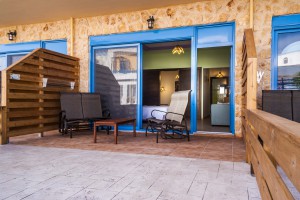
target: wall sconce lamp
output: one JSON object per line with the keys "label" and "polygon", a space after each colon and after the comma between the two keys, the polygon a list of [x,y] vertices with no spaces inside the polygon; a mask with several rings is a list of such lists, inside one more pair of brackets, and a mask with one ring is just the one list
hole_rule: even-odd
{"label": "wall sconce lamp", "polygon": [[153,29],[154,25],[154,22],[155,20],[153,16],[149,16],[149,19],[147,19],[148,25],[148,29]]}
{"label": "wall sconce lamp", "polygon": [[160,89],[161,92],[165,91],[166,89],[162,86]]}
{"label": "wall sconce lamp", "polygon": [[17,35],[16,30],[12,31],[9,30],[8,34],[7,32],[8,38],[10,41],[13,41],[16,36]]}

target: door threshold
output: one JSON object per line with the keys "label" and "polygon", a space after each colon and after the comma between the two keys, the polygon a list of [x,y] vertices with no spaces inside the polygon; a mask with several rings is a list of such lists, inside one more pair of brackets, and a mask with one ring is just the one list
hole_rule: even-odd
{"label": "door threshold", "polygon": [[195,135],[205,136],[220,137],[235,137],[235,135],[229,132],[214,132],[202,131],[198,131],[193,134]]}

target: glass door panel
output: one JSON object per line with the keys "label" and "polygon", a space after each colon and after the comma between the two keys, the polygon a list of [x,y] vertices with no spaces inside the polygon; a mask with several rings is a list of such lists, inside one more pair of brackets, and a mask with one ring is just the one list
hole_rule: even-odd
{"label": "glass door panel", "polygon": [[277,53],[278,51],[277,62],[278,69],[277,78],[277,89],[283,90],[300,89],[300,30],[297,30],[299,31],[282,33],[278,34],[278,38]]}
{"label": "glass door panel", "polygon": [[137,80],[138,58],[138,47],[132,46],[134,47],[122,47],[102,48],[94,50],[94,92],[101,94],[101,98],[102,104],[103,109],[109,109],[110,113],[113,118],[136,118],[137,114]]}

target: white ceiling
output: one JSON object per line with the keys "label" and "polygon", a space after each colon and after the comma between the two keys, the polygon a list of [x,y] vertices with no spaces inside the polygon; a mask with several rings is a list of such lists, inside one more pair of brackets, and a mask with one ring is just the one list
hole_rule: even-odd
{"label": "white ceiling", "polygon": [[58,20],[67,19],[71,17],[80,17],[97,16],[117,13],[135,11],[154,8],[164,7],[173,5],[189,3],[201,1],[202,0],[0,0],[0,27],[12,26],[16,25],[36,23],[54,21]]}

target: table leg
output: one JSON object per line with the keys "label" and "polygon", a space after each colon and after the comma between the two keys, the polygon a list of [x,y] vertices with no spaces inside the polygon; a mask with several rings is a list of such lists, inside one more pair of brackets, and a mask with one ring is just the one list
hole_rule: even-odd
{"label": "table leg", "polygon": [[118,126],[116,123],[114,126],[114,134],[115,140],[115,144],[117,144],[118,140],[117,142],[118,132]]}
{"label": "table leg", "polygon": [[94,143],[98,142],[97,141],[96,136],[97,138],[97,132],[96,131],[97,127],[95,122],[94,124]]}
{"label": "table leg", "polygon": [[134,120],[133,123],[133,136],[136,137],[136,120]]}

